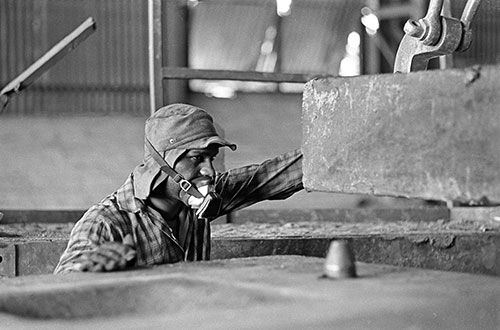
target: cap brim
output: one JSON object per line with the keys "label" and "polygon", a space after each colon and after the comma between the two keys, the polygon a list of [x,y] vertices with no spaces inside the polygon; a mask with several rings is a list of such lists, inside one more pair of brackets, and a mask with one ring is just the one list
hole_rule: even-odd
{"label": "cap brim", "polygon": [[228,147],[234,152],[237,148],[236,144],[231,143],[224,139],[218,136],[210,136],[204,138],[193,141],[176,147],[178,149],[201,149],[206,148],[210,145],[215,144]]}

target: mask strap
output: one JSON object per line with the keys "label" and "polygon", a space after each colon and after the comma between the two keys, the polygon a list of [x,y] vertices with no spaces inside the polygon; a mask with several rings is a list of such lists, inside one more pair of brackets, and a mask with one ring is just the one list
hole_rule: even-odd
{"label": "mask strap", "polygon": [[180,187],[184,192],[197,198],[202,198],[204,197],[192,183],[185,179],[171,167],[168,164],[155,148],[149,140],[145,138],[146,147],[147,147],[154,160],[160,165],[160,169],[175,181]]}

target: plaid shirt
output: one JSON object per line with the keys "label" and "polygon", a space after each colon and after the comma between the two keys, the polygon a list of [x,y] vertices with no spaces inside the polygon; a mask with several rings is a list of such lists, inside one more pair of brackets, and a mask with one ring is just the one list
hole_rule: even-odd
{"label": "plaid shirt", "polygon": [[[210,253],[210,223],[203,219],[197,219],[194,211],[186,206],[182,208],[178,216],[179,234],[176,238],[166,220],[160,214],[134,195],[133,176],[132,173],[117,191],[89,209],[75,225],[71,233],[67,248],[62,255],[54,273],[60,273],[71,271],[72,261],[84,251],[89,251],[106,242],[113,241],[121,242],[128,233],[132,235],[136,252],[136,266],[141,266],[197,260],[208,260]],[[216,175],[216,191],[222,196],[223,204],[219,216],[235,211],[263,200],[284,199],[303,188],[302,181],[302,155],[299,149],[264,162],[259,165],[251,165]]]}

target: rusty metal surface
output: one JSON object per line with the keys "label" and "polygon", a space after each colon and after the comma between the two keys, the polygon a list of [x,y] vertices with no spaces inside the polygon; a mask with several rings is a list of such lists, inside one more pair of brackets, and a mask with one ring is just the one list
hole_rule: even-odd
{"label": "rusty metal surface", "polygon": [[16,245],[17,255],[16,269],[19,276],[37,274],[49,274],[53,272],[59,259],[67,245],[67,241],[61,240],[56,240],[54,241],[38,241],[28,242]]}
{"label": "rusty metal surface", "polygon": [[333,280],[324,278],[324,258],[293,256],[272,256],[266,257],[222,260],[166,265],[149,269],[102,274],[79,274],[35,276],[0,281],[0,324],[17,329],[123,329],[163,329],[167,327],[182,329],[399,329],[437,329],[442,330],[497,329],[500,324],[500,289],[498,278],[486,276],[393,267],[373,264],[356,263],[358,278]]}
{"label": "rusty metal surface", "polygon": [[429,234],[415,234],[400,236],[380,236],[366,237],[362,239],[352,238],[354,247],[359,252],[358,259],[376,263],[385,263],[393,265],[450,271],[492,275],[500,276],[500,234],[473,234],[469,235],[437,234],[427,233]]}
{"label": "rusty metal surface", "polygon": [[212,249],[212,259],[219,259],[274,255],[296,255],[320,257],[325,257],[330,242],[334,239],[345,239],[350,241],[358,261],[373,263],[381,263],[390,265],[490,275],[500,276],[500,234],[473,234],[469,235],[441,234],[426,233],[425,234],[387,235],[333,235],[329,237],[317,238],[268,238],[264,239],[250,238],[214,239]]}
{"label": "rusty metal surface", "polygon": [[499,86],[500,72],[498,65],[464,69],[423,71],[401,74],[370,75],[357,77],[313,80],[306,84],[303,102],[303,121],[304,185],[308,190],[318,191],[411,197],[447,201],[464,201],[479,200],[486,197],[495,202],[500,201],[500,154],[497,149],[500,138]]}

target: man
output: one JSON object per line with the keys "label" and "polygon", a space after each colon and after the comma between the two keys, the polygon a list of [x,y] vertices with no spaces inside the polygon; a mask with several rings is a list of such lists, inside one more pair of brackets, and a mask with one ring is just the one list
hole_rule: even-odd
{"label": "man", "polygon": [[259,165],[252,165],[217,174],[212,163],[220,147],[228,147],[234,151],[237,146],[221,138],[216,132],[212,117],[200,108],[185,104],[174,104],[161,108],[145,122],[145,154],[143,163],[137,166],[118,190],[90,208],[74,226],[68,244],[54,272],[61,273],[76,271],[109,271],[183,261],[208,260],[210,253],[210,220],[266,199],[283,199],[302,189],[302,155],[299,149],[267,161]]}

